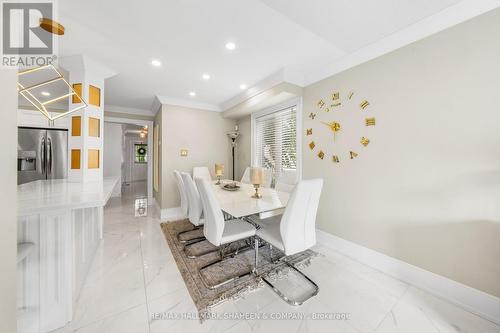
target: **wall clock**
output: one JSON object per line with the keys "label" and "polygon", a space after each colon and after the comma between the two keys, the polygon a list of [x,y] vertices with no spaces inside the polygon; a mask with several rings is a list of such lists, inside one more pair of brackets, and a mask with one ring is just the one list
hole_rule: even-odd
{"label": "wall clock", "polygon": [[351,91],[344,94],[335,90],[330,96],[320,99],[308,115],[306,126],[306,143],[313,154],[314,154],[321,160],[328,160],[335,163],[356,159],[363,151],[369,147],[371,138],[372,131],[376,124],[376,119],[374,115],[369,101]]}

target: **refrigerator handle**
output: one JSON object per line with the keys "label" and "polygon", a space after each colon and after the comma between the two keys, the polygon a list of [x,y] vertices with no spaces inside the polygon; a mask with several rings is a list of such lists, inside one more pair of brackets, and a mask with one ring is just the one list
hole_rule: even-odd
{"label": "refrigerator handle", "polygon": [[41,142],[41,150],[40,154],[41,164],[41,169],[42,173],[45,173],[45,166],[46,168],[45,159],[45,139],[46,138],[42,137]]}
{"label": "refrigerator handle", "polygon": [[49,138],[47,138],[47,174],[51,174],[52,168],[52,152],[51,139]]}

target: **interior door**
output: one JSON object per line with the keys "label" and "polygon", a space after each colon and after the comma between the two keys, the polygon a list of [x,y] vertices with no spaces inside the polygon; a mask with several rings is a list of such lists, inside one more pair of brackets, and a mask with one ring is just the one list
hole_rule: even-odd
{"label": "interior door", "polygon": [[37,180],[46,179],[45,164],[45,156],[46,142],[45,141],[46,129],[27,128],[21,127],[18,130],[18,157],[17,162],[18,184],[21,184]]}
{"label": "interior door", "polygon": [[49,129],[47,132],[47,152],[46,156],[47,164],[47,179],[62,179],[67,178],[68,150],[67,130],[56,130]]}

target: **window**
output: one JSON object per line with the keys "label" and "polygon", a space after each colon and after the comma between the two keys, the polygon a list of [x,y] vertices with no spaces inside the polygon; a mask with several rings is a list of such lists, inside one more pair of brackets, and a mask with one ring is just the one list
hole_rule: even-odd
{"label": "window", "polygon": [[264,115],[255,117],[254,130],[254,164],[266,168],[273,170],[278,173],[288,170],[297,170],[297,109],[295,105],[282,110]]}
{"label": "window", "polygon": [[147,144],[134,144],[135,159],[135,163],[147,163]]}

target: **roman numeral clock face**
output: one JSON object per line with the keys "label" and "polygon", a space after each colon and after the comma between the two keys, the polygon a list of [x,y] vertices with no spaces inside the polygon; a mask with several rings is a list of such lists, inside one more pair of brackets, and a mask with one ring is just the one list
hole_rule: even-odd
{"label": "roman numeral clock face", "polygon": [[331,95],[318,101],[308,116],[306,123],[306,143],[313,154],[314,154],[321,160],[328,160],[336,164],[356,159],[363,151],[369,147],[371,135],[376,123],[376,119],[372,112],[370,102],[363,98],[359,97],[352,91],[345,94],[335,91]]}

